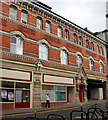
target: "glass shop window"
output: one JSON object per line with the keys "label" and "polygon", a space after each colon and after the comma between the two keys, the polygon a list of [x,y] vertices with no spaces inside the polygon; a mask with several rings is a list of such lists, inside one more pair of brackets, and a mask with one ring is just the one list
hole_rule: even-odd
{"label": "glass shop window", "polygon": [[3,81],[1,82],[0,95],[0,102],[14,102],[14,83],[12,82],[7,81]]}

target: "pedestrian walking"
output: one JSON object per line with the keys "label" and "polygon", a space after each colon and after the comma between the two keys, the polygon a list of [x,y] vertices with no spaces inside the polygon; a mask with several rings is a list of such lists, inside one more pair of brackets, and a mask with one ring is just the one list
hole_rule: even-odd
{"label": "pedestrian walking", "polygon": [[47,105],[49,109],[50,107],[50,103],[49,98],[50,100],[49,96],[50,98],[49,94],[49,92],[46,96],[46,103],[45,107],[47,108]]}

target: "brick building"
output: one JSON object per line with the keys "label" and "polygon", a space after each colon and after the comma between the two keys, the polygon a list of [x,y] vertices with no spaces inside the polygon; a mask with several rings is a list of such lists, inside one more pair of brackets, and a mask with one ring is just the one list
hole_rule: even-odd
{"label": "brick building", "polygon": [[38,1],[30,0],[16,2],[10,1],[1,0],[0,5],[0,35],[2,40],[0,46],[1,65],[2,75],[0,78],[1,82],[1,101],[2,109],[28,108],[39,107],[43,107],[45,103],[45,96],[48,92],[50,94],[50,98],[51,106],[65,104],[68,102],[72,103],[79,102],[85,102],[89,100],[100,99],[105,99],[106,73],[106,47],[105,49],[106,42],[103,40],[97,37],[91,32],[86,29],[84,29],[59,15],[53,12],[50,7]]}

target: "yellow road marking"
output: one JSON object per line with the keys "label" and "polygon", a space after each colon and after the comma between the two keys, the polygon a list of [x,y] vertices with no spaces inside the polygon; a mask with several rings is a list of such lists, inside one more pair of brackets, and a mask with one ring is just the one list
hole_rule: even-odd
{"label": "yellow road marking", "polygon": [[[71,107],[67,108],[63,108],[59,109],[55,110],[57,109],[53,110],[50,110],[39,112],[35,112],[37,113],[47,113],[53,111],[68,110],[71,109],[80,108],[82,106],[75,106],[77,107],[73,107],[69,108]],[[16,114],[6,115],[0,116],[2,118],[3,117],[14,116],[18,116],[31,114],[36,113],[34,112],[30,112],[32,113],[22,113]],[[85,105],[82,107],[87,107],[95,104],[88,104],[90,105]],[[102,104],[104,103],[99,103]]]}

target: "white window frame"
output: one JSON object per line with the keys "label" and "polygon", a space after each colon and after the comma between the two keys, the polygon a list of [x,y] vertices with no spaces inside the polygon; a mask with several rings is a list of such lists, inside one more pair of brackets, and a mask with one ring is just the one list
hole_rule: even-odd
{"label": "white window frame", "polygon": [[[23,55],[23,39],[21,37],[17,36],[12,36],[11,39],[11,50],[10,48],[11,52],[12,53]],[[13,43],[12,41],[12,38],[14,38],[16,42],[17,43]]]}
{"label": "white window frame", "polygon": [[77,55],[77,65],[79,69],[81,62],[82,64],[82,57],[79,55]]}
{"label": "white window frame", "polygon": [[38,17],[37,18],[37,27],[38,29],[42,29],[42,19]]}
{"label": "white window frame", "polygon": [[65,50],[61,50],[60,57],[61,55],[61,64],[63,64],[67,65],[67,52]]}
{"label": "white window frame", "polygon": [[21,22],[26,24],[28,20],[28,13],[27,12],[23,12],[22,10],[21,15]]}
{"label": "white window frame", "polygon": [[11,19],[16,20],[17,18],[17,8],[13,7],[15,6],[10,6],[10,9],[9,16]]}
{"label": "white window frame", "polygon": [[62,38],[62,29],[59,25],[58,28],[58,37]]}
{"label": "white window frame", "polygon": [[51,31],[51,23],[48,21],[46,21],[46,32],[50,33]]}
{"label": "white window frame", "polygon": [[69,32],[66,28],[65,31],[65,40],[69,40]]}
{"label": "white window frame", "polygon": [[89,61],[89,66],[91,71],[92,70],[93,72],[94,68],[94,62],[91,58]]}
{"label": "white window frame", "polygon": [[104,74],[103,73],[103,64],[104,63],[100,62],[100,73]]}
{"label": "white window frame", "polygon": [[48,60],[48,46],[45,44],[39,44],[39,59]]}

